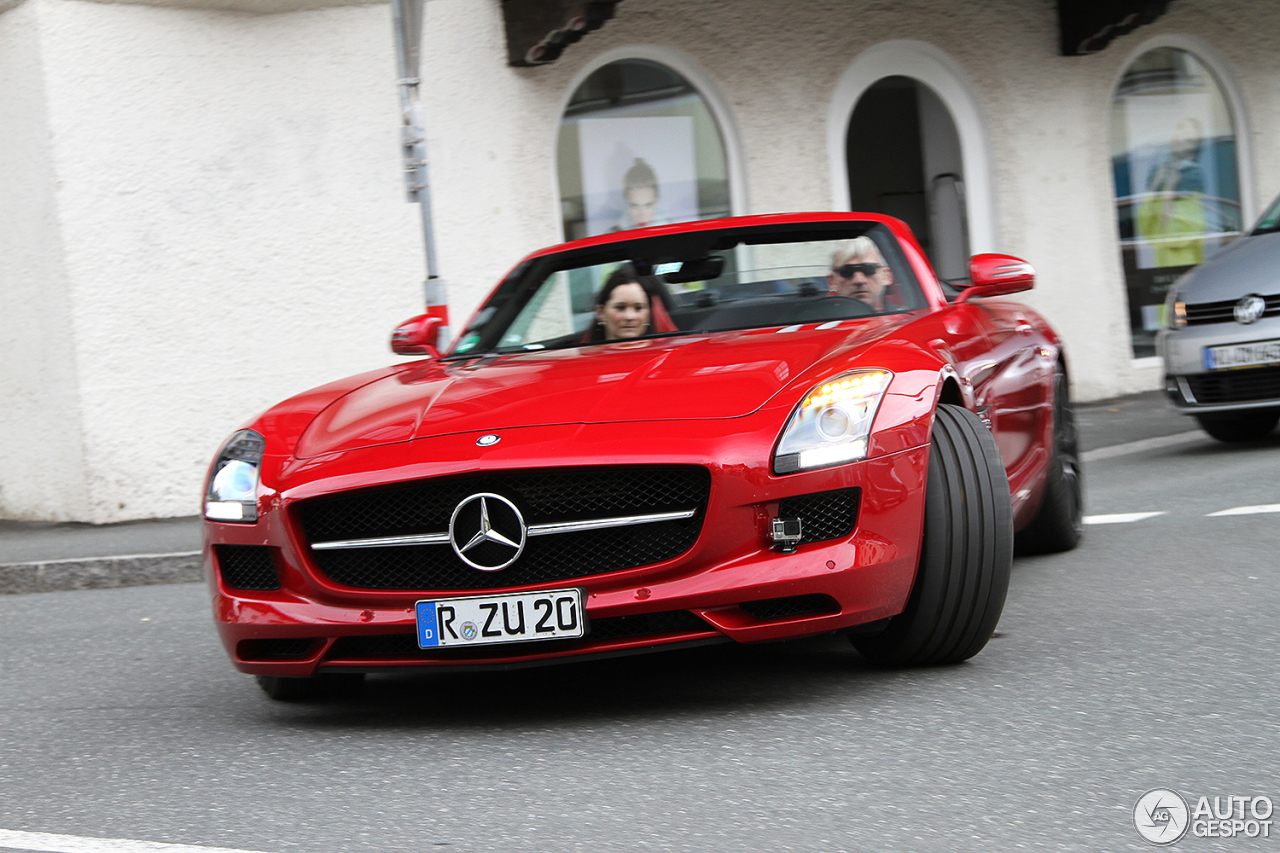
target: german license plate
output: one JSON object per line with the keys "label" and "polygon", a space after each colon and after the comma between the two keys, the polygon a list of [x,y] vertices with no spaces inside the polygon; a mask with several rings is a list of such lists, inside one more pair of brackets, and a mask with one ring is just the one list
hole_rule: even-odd
{"label": "german license plate", "polygon": [[1243,344],[1212,347],[1204,348],[1205,369],[1214,370],[1280,364],[1280,339]]}
{"label": "german license plate", "polygon": [[574,588],[548,591],[469,596],[416,602],[416,619],[419,646],[424,649],[444,647],[473,646],[555,639],[578,638],[585,636],[586,624],[582,604],[582,590]]}

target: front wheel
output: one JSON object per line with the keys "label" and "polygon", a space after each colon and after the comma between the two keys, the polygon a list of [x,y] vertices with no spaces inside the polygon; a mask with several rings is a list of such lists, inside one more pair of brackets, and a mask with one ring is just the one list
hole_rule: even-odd
{"label": "front wheel", "polygon": [[1012,511],[1007,479],[993,436],[976,415],[960,406],[939,405],[932,433],[921,552],[915,582],[904,612],[890,619],[884,629],[873,635],[850,635],[850,639],[861,655],[874,665],[888,667],[949,664],[966,660],[979,652],[991,637],[1002,611],[1009,582],[1013,548]]}
{"label": "front wheel", "polygon": [[1202,429],[1215,439],[1227,443],[1234,443],[1258,440],[1270,434],[1280,420],[1280,409],[1259,409],[1225,413],[1196,415],[1195,417]]}

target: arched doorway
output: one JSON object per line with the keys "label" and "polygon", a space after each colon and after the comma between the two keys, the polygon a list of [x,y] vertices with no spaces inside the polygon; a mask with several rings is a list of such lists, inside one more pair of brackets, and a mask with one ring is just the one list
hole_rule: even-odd
{"label": "arched doorway", "polygon": [[904,220],[911,227],[941,279],[956,281],[966,278],[970,247],[968,217],[965,202],[965,174],[959,135],[948,108],[935,91],[915,78],[892,74],[877,81],[863,92],[849,118],[845,144],[850,209],[888,214]]}

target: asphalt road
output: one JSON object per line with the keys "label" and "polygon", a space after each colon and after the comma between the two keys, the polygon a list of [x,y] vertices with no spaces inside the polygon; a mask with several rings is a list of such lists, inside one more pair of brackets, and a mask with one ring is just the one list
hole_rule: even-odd
{"label": "asphalt road", "polygon": [[[1018,560],[999,633],[981,655],[960,666],[890,673],[866,669],[843,639],[833,637],[760,647],[720,647],[544,670],[370,678],[362,695],[305,705],[275,704],[228,664],[212,631],[204,588],[189,584],[0,597],[0,850],[40,833],[267,851],[594,851],[876,851],[1150,850],[1132,825],[1135,801],[1150,788],[1169,787],[1188,797],[1267,796],[1280,804],[1280,567],[1280,513],[1209,514],[1280,503],[1280,439],[1233,449],[1184,433],[1193,424],[1183,421],[1167,443],[1133,453],[1094,448],[1086,474],[1092,523],[1075,553]],[[1280,838],[1186,838],[1178,850],[1280,851]],[[37,849],[74,849],[67,840]]]}

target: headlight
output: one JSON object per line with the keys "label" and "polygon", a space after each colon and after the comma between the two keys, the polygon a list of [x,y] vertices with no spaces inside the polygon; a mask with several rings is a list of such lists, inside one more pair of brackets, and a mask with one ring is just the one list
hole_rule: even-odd
{"label": "headlight", "polygon": [[1187,322],[1186,306],[1175,291],[1171,291],[1164,306],[1164,324],[1166,329],[1175,330],[1185,327]]}
{"label": "headlight", "polygon": [[219,451],[211,470],[205,496],[204,517],[216,521],[255,522],[257,518],[257,500],[259,480],[259,470],[265,442],[261,435],[251,430],[241,430],[232,435]]}
{"label": "headlight", "polygon": [[842,374],[812,389],[794,411],[782,435],[774,455],[773,472],[779,474],[843,464],[866,456],[871,427],[880,403],[892,377],[890,372],[883,370],[860,370]]}
{"label": "headlight", "polygon": [[1174,330],[1185,327],[1187,323],[1186,304],[1181,300],[1180,286],[1189,275],[1184,273],[1170,288],[1163,307],[1163,324],[1166,329]]}

